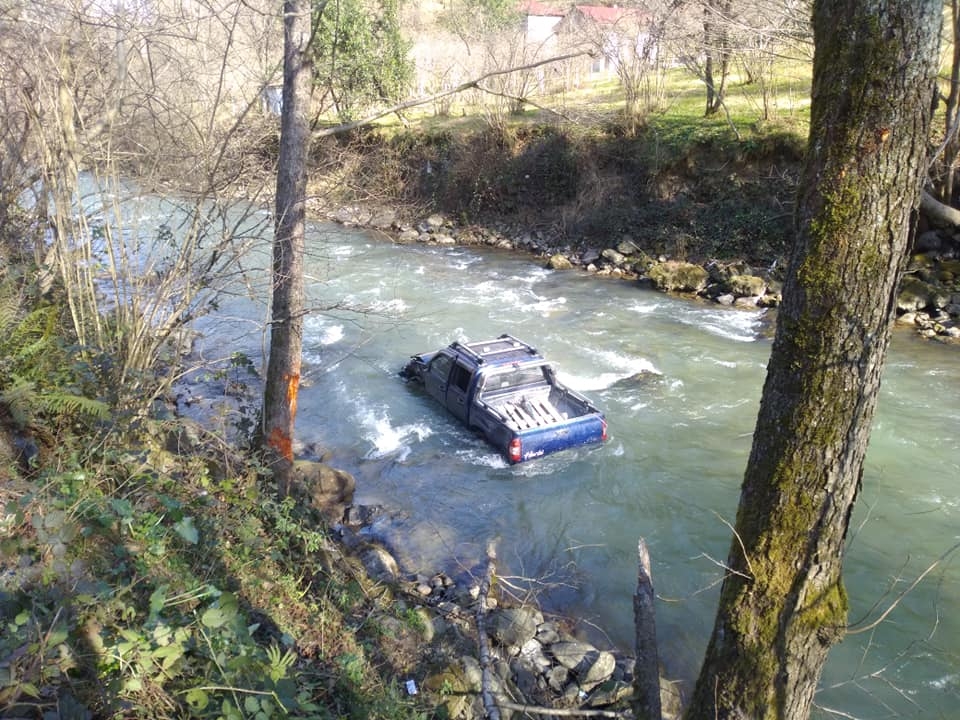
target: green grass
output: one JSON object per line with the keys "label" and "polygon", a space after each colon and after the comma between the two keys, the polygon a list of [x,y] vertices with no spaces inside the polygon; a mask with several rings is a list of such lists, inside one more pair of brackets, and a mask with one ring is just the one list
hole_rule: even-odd
{"label": "green grass", "polygon": [[[654,107],[641,111],[641,125],[655,128],[665,142],[672,145],[740,135],[741,140],[769,132],[789,132],[805,140],[809,124],[810,63],[801,60],[780,60],[765,84],[749,81],[741,69],[733,68],[727,80],[725,110],[711,117],[704,117],[706,95],[703,82],[689,70],[681,67],[672,68],[665,73],[661,101]],[[614,75],[597,76],[579,88],[542,95],[532,94],[524,112],[517,114],[503,113],[502,119],[509,127],[545,123],[565,125],[601,126],[614,122],[623,111],[624,95],[620,82]],[[431,133],[440,131],[465,132],[480,130],[490,123],[489,103],[478,92],[453,97],[449,114],[439,115],[431,104],[413,108],[403,113],[411,130]],[[389,136],[405,128],[394,114],[378,120],[377,127]]]}

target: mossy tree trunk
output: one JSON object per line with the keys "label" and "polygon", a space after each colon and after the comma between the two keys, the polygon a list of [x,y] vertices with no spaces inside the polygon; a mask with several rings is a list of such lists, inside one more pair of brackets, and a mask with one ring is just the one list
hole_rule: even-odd
{"label": "mossy tree trunk", "polygon": [[263,401],[262,442],[272,465],[281,497],[288,493],[293,461],[292,449],[301,364],[304,304],[305,201],[306,197],[307,161],[310,139],[309,107],[312,83],[312,66],[309,51],[311,36],[311,3],[307,0],[285,0],[283,5],[284,19],[284,62],[283,101],[275,205],[276,209],[272,275],[273,281],[270,346]]}
{"label": "mossy tree trunk", "polygon": [[815,0],[813,13],[815,42],[810,139],[798,197],[796,237],[747,469],[715,625],[687,718],[807,719],[828,649],[844,636],[848,604],[841,578],[844,541],[859,486],[895,307],[897,286],[907,258],[925,164],[942,10],[942,0]]}

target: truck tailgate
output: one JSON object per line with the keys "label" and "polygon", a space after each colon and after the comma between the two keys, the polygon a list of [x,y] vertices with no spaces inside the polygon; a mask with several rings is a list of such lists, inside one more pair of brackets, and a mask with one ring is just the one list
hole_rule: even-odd
{"label": "truck tailgate", "polygon": [[509,448],[508,457],[513,462],[525,461],[555,452],[582,445],[603,442],[606,438],[606,422],[601,414],[591,414],[560,423],[522,430],[516,436],[519,441],[519,448],[513,447]]}

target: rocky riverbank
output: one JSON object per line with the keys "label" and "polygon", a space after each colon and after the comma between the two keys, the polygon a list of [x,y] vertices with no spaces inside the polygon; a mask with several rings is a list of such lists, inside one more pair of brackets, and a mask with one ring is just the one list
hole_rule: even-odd
{"label": "rocky riverbank", "polygon": [[[353,205],[324,213],[325,218],[344,225],[362,227],[383,234],[393,242],[444,245],[478,245],[528,253],[555,270],[576,269],[615,279],[633,280],[663,292],[679,293],[729,306],[745,308],[776,307],[781,301],[781,280],[786,261],[778,260],[764,268],[753,267],[742,261],[718,261],[694,262],[660,255],[652,257],[628,234],[618,238],[607,247],[575,247],[539,232],[529,232],[517,227],[464,226],[437,212],[412,222],[403,221],[394,210]],[[919,235],[897,299],[897,324],[914,328],[922,337],[945,342],[960,343],[960,235],[946,229],[929,229]]]}
{"label": "rocky riverbank", "polygon": [[[420,619],[421,627],[402,652],[422,658],[417,671],[401,678],[408,693],[429,693],[432,704],[443,705],[448,716],[470,719],[483,717],[484,665],[487,669],[486,686],[502,707],[533,706],[556,709],[623,710],[629,703],[633,678],[631,657],[611,647],[599,647],[575,632],[573,619],[546,616],[534,605],[521,603],[501,592],[482,594],[484,567],[472,568],[453,578],[443,573],[408,574],[389,543],[376,536],[377,521],[389,521],[389,509],[355,505],[353,477],[315,461],[302,462],[299,486],[304,502],[321,514],[336,540],[336,562],[356,562],[370,582],[370,592],[386,593]],[[543,235],[506,227],[495,229],[460,225],[436,213],[408,225],[390,211],[344,208],[328,217],[346,225],[362,226],[381,233],[392,242],[449,245],[477,245],[529,253],[551,268],[576,270],[644,284],[665,292],[676,292],[735,307],[776,307],[781,300],[776,267],[754,268],[744,263],[694,263],[646,254],[631,237],[622,237],[608,248],[572,248]],[[900,294],[900,321],[923,329],[924,322],[938,325],[929,336],[946,340],[957,337],[957,288],[952,246],[937,235],[924,238],[929,247],[915,257]],[[661,691],[665,708],[677,709],[680,703],[680,690],[664,680]],[[482,665],[479,646],[489,643],[489,657]],[[481,596],[488,611],[481,613]]]}
{"label": "rocky riverbank", "polygon": [[[421,676],[403,679],[407,693],[431,692],[448,717],[472,720],[489,716],[483,701],[484,692],[491,693],[503,717],[509,717],[509,710],[524,708],[561,709],[616,713],[627,709],[633,690],[633,658],[614,649],[597,647],[571,631],[572,623],[564,618],[546,617],[534,604],[518,602],[499,590],[488,590],[495,571],[493,552],[483,566],[467,569],[457,579],[442,573],[405,575],[393,553],[377,539],[372,527],[388,513],[384,507],[353,505],[353,477],[320,463],[299,460],[297,484],[302,500],[322,515],[348,557],[362,564],[366,576],[383,592],[391,593],[398,603],[416,609],[423,625],[419,637],[406,651],[429,658]],[[680,688],[661,679],[661,696],[665,719],[679,716]]]}
{"label": "rocky riverbank", "polygon": [[[406,692],[428,695],[433,706],[443,707],[447,717],[463,720],[478,720],[489,716],[483,701],[484,690],[492,694],[503,718],[513,707],[586,711],[616,717],[628,708],[633,690],[633,657],[611,646],[600,647],[576,631],[577,618],[545,615],[532,600],[513,597],[505,584],[493,582],[494,589],[484,592],[484,579],[497,576],[491,561],[464,568],[455,578],[445,573],[409,573],[402,560],[403,548],[393,548],[377,529],[392,523],[391,508],[355,504],[356,480],[351,474],[323,463],[317,448],[298,446],[293,490],[298,506],[314,516],[317,524],[328,528],[330,541],[322,550],[327,563],[356,568],[355,575],[367,594],[384,595],[416,620],[413,634],[386,614],[374,621],[391,627],[396,649],[416,671],[398,679]],[[176,451],[188,455],[199,452],[205,428],[213,427],[218,417],[224,432],[260,392],[256,377],[243,384],[220,378],[179,384],[177,406],[169,409],[179,417]],[[662,678],[661,695],[665,718],[679,717],[680,687]]]}

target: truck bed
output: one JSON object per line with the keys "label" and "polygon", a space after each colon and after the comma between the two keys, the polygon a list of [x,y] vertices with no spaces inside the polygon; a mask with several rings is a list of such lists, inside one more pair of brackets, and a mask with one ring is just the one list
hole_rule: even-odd
{"label": "truck bed", "polygon": [[566,393],[560,392],[551,393],[549,385],[541,388],[535,388],[519,393],[514,393],[485,395],[482,399],[488,407],[500,414],[511,429],[518,430],[547,426],[560,423],[570,418],[586,413],[588,409],[584,407],[578,407]]}

